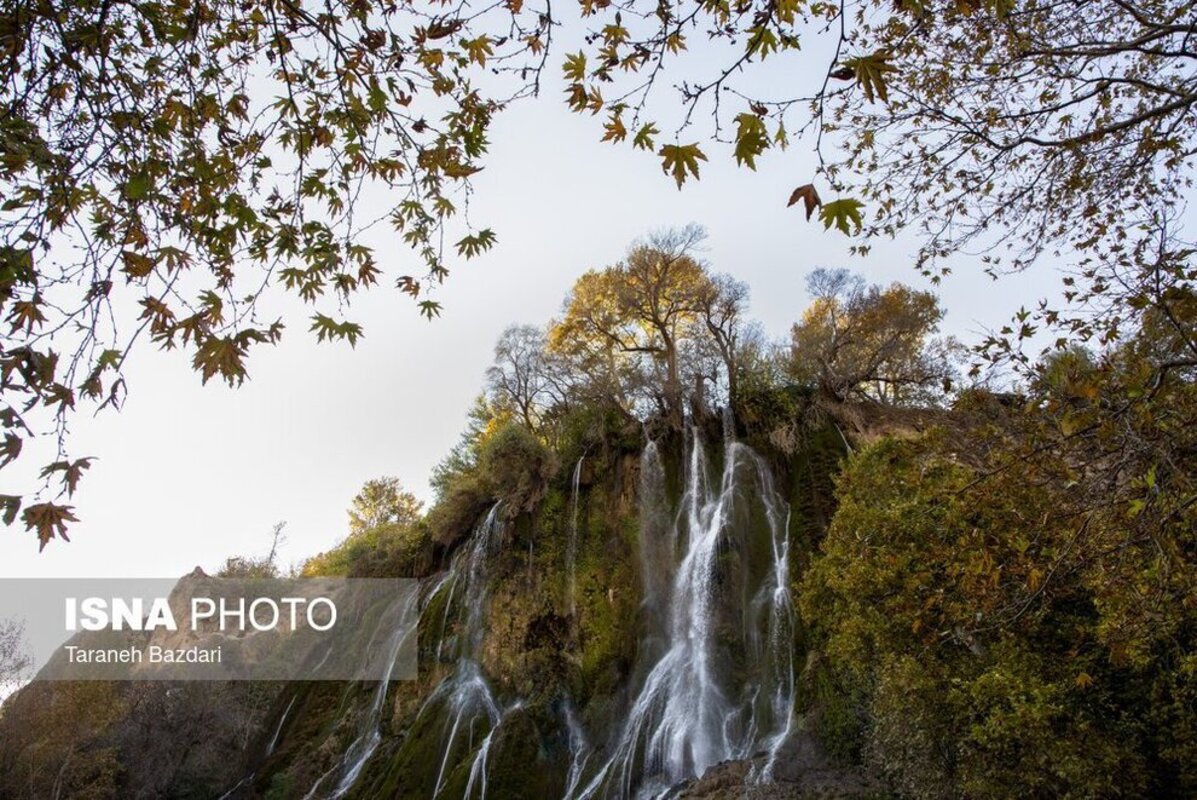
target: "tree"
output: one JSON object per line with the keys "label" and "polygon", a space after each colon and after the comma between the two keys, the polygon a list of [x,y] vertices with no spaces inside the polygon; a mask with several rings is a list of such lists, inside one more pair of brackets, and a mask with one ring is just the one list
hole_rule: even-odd
{"label": "tree", "polygon": [[698,305],[705,326],[724,366],[727,383],[728,404],[735,409],[738,399],[738,383],[744,324],[743,316],[746,310],[748,291],[747,285],[726,275],[720,274],[712,277],[708,285],[700,292]]}
{"label": "tree", "polygon": [[[1178,210],[1188,189],[1197,131],[1197,76],[1190,67],[1197,54],[1192,4],[1186,0],[1096,0],[1078,14],[1074,5],[1013,0],[863,0],[857,3],[685,4],[665,10],[633,1],[584,6],[598,25],[586,48],[566,61],[567,97],[576,113],[605,114],[604,139],[652,151],[668,118],[675,138],[657,151],[664,169],[679,183],[698,177],[699,163],[708,159],[707,138],[725,145],[737,163],[754,170],[760,158],[806,136],[820,160],[816,176],[795,189],[789,201],[830,228],[865,237],[856,250],[866,253],[875,241],[909,229],[921,239],[916,264],[935,280],[947,273],[957,252],[982,252],[994,276],[1061,253],[1075,272],[1068,294],[1071,310],[1045,306],[1038,317],[1068,338],[1087,338],[1125,331],[1158,281],[1190,283],[1196,278]],[[693,39],[720,41],[727,55],[676,81],[669,69]],[[789,85],[760,80],[761,63],[788,59],[797,78]],[[996,360],[1009,360],[1017,336],[1003,333],[988,350]],[[1167,258],[1147,257],[1160,239]],[[664,84],[676,87],[675,95],[660,99]],[[830,39],[813,49],[810,38]]]}
{"label": "tree", "polygon": [[0,620],[0,702],[30,678],[31,659],[26,649],[23,624],[15,620]]}
{"label": "tree", "polygon": [[385,525],[410,525],[421,518],[423,503],[411,493],[404,490],[398,478],[387,476],[367,481],[357,495],[353,498],[352,505],[348,513],[351,536]]}
{"label": "tree", "polygon": [[633,246],[622,261],[601,271],[590,271],[576,283],[566,303],[565,315],[550,328],[550,347],[573,356],[587,372],[602,376],[612,398],[631,414],[638,391],[644,387],[663,415],[677,428],[683,423],[686,380],[700,373],[693,359],[686,364],[686,345],[713,334],[706,322],[713,323],[727,345],[734,341],[742,297],[720,297],[720,288],[715,285],[705,265],[694,256],[705,235],[703,228],[693,225],[682,229],[660,232]]}
{"label": "tree", "polygon": [[814,299],[801,320],[792,327],[790,373],[798,382],[815,383],[824,394],[834,400],[844,400],[854,396],[889,403],[927,402],[948,388],[954,371],[950,360],[955,343],[931,338],[944,314],[935,296],[896,283],[885,289],[865,285],[863,279],[845,270],[816,269],[808,277],[808,290]]}
{"label": "tree", "polygon": [[[54,500],[72,494],[90,460],[67,455],[65,435],[69,414],[85,400],[103,409],[119,406],[126,390],[121,370],[137,339],[188,351],[203,381],[243,382],[250,350],[280,340],[284,322],[255,315],[258,299],[274,284],[311,304],[310,329],[320,339],[356,341],[363,329],[338,312],[352,296],[385,278],[413,297],[429,318],[440,311],[428,288],[446,277],[450,257],[440,244],[450,235],[456,258],[473,258],[495,244],[493,231],[472,227],[455,217],[469,177],[480,169],[490,120],[511,98],[534,89],[552,20],[520,2],[492,9],[484,25],[464,3],[436,14],[387,2],[309,4],[260,0],[148,5],[86,0],[72,3],[7,3],[0,10],[0,315],[7,324],[0,345],[0,464],[19,458],[23,441],[47,430],[59,432],[59,456],[42,474],[56,483],[30,497],[2,496],[5,522],[20,518],[43,542],[64,534],[74,511]],[[367,232],[381,221],[411,248],[420,267],[415,275],[385,274]],[[491,94],[473,81],[493,69],[512,77]],[[371,189],[391,207],[358,208],[358,198]],[[494,22],[505,34],[484,33]]]}
{"label": "tree", "polygon": [[[1197,480],[1197,363],[1185,357],[1185,344],[1148,327],[1100,357],[1074,350],[1052,361],[1015,410],[987,400],[983,391],[962,397],[949,423],[920,435],[883,438],[851,454],[837,485],[838,507],[818,557],[804,575],[800,604],[805,618],[814,621],[811,641],[826,655],[843,702],[860,711],[855,730],[835,732],[853,738],[905,795],[990,797],[1130,794],[1157,797],[1189,797],[1197,788],[1197,708],[1192,672],[1197,632]],[[1175,308],[1196,308],[1177,296]]]}
{"label": "tree", "polygon": [[224,564],[217,573],[218,577],[227,578],[275,578],[279,576],[280,570],[278,561],[279,549],[286,540],[285,530],[286,522],[280,521],[273,526],[271,533],[271,544],[269,552],[264,556],[259,557],[245,556],[234,556],[227,558]]}
{"label": "tree", "polygon": [[527,428],[534,431],[538,429],[546,406],[562,409],[568,405],[569,384],[570,380],[560,359],[548,346],[547,334],[543,328],[527,325],[513,325],[504,330],[495,346],[495,361],[487,372],[488,389],[497,408],[509,408],[519,417]]}

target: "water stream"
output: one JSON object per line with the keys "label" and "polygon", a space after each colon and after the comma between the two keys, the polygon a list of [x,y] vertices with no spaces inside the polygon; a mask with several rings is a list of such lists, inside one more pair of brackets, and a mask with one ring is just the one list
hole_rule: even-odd
{"label": "water stream", "polygon": [[412,605],[420,602],[420,592],[409,592],[404,595],[402,607],[397,610],[395,618],[400,623],[394,628],[387,645],[388,658],[383,675],[373,693],[369,707],[359,723],[357,735],[335,765],[320,777],[305,796],[304,800],[315,800],[320,797],[329,800],[338,800],[346,795],[350,790],[382,739],[380,724],[391,679],[401,651],[405,643],[412,637],[416,636],[416,627],[409,624],[413,610]]}
{"label": "water stream", "polygon": [[577,616],[576,597],[576,567],[578,544],[579,491],[582,467],[586,456],[581,456],[578,460],[573,471],[571,486],[571,518],[566,551],[567,573],[567,592],[571,618]]}
{"label": "water stream", "polygon": [[[709,473],[711,466],[700,436],[694,431],[689,438],[684,491],[672,523],[664,530],[645,527],[640,540],[649,636],[654,617],[664,622],[663,648],[646,648],[648,662],[623,725],[608,747],[606,759],[581,790],[567,798],[651,798],[727,759],[746,759],[763,749],[771,755],[755,777],[767,780],[777,752],[790,731],[794,691],[792,654],[793,614],[788,585],[788,509],[777,493],[766,463],[748,447],[728,438],[722,454],[722,472],[715,481]],[[663,505],[664,481],[656,447],[650,444],[642,458],[642,509]]]}

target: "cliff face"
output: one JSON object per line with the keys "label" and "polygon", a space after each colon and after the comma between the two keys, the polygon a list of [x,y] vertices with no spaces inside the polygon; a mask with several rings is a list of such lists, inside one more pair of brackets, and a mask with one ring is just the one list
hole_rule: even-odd
{"label": "cliff face", "polygon": [[[716,430],[660,437],[643,449],[633,443],[598,448],[560,466],[532,503],[497,497],[468,530],[433,531],[444,546],[423,577],[423,610],[420,627],[420,678],[381,689],[378,685],[313,684],[260,687],[266,696],[231,725],[217,718],[186,723],[206,726],[205,748],[224,747],[202,776],[193,765],[143,791],[147,744],[130,737],[95,736],[111,760],[114,796],[183,797],[225,796],[229,798],[408,797],[576,798],[650,796],[678,787],[697,798],[750,788],[766,797],[799,790],[798,778],[828,767],[826,757],[805,728],[813,702],[801,623],[794,610],[795,584],[832,509],[831,481],[844,441],[831,425],[810,432],[789,456],[760,441],[757,447],[722,439]],[[27,758],[12,716],[41,713],[26,703],[6,713],[6,759]],[[200,703],[240,703],[235,690]],[[156,737],[159,744],[185,735],[179,731]]]}
{"label": "cliff face", "polygon": [[802,709],[813,701],[804,690],[802,625],[793,609],[794,584],[831,509],[831,474],[842,452],[842,438],[830,427],[814,431],[790,457],[696,432],[634,448],[599,451],[562,466],[533,510],[510,512],[501,497],[426,577],[420,634],[421,680],[393,686],[376,715],[377,688],[320,686],[291,690],[300,700],[274,754],[252,768],[256,777],[234,796],[311,797],[612,797],[659,793],[688,782],[723,760],[743,761],[736,786],[765,786],[793,775],[796,761],[826,768],[826,758],[803,729]]}

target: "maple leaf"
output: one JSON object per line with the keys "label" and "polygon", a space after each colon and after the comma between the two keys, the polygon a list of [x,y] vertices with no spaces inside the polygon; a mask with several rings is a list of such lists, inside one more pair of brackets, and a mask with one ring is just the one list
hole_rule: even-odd
{"label": "maple leaf", "polygon": [[579,53],[566,56],[563,67],[563,71],[566,79],[574,83],[580,83],[585,80],[586,66],[586,58],[584,54],[580,52]]}
{"label": "maple leaf", "polygon": [[206,384],[209,379],[218,374],[223,378],[229,386],[235,386],[244,382],[246,371],[244,366],[245,346],[239,343],[232,337],[209,336],[200,344],[193,359],[193,367],[201,372],[201,381]]}
{"label": "maple leaf", "polygon": [[465,237],[457,242],[456,247],[458,254],[470,259],[493,247],[497,238],[491,229],[483,229],[474,234]]}
{"label": "maple leaf", "polygon": [[667,174],[671,174],[680,189],[691,173],[695,179],[699,178],[699,160],[705,161],[708,159],[696,143],[686,145],[663,145],[658,153],[662,159],[662,169]]}
{"label": "maple leaf", "polygon": [[622,142],[627,137],[627,130],[619,115],[613,114],[609,122],[605,124],[605,132],[602,141]]}
{"label": "maple leaf", "polygon": [[130,280],[146,277],[152,272],[155,266],[155,260],[143,254],[130,250],[123,250],[121,256],[124,266],[122,270]]}
{"label": "maple leaf", "polygon": [[847,235],[851,235],[855,232],[859,232],[863,225],[862,202],[851,198],[844,198],[828,203],[822,204],[819,214],[825,229],[829,229],[833,226]]}
{"label": "maple leaf", "polygon": [[41,472],[41,477],[46,478],[57,472],[63,472],[61,480],[69,496],[73,496],[83,472],[90,468],[93,458],[85,457],[73,461],[61,461],[55,462],[43,468]]}
{"label": "maple leaf", "polygon": [[52,503],[41,503],[27,507],[21,516],[27,530],[36,530],[40,545],[39,550],[44,550],[45,546],[57,535],[65,541],[70,541],[66,533],[66,522],[78,522],[73,513],[73,506],[58,506]]}
{"label": "maple leaf", "polygon": [[654,141],[653,137],[660,132],[653,123],[647,123],[639,130],[633,140],[633,146],[639,149],[650,150],[654,150]]}
{"label": "maple leaf", "polygon": [[747,165],[750,169],[755,170],[755,158],[770,146],[769,136],[763,118],[753,113],[741,113],[736,118],[737,128],[734,154],[738,165]]}
{"label": "maple leaf", "polygon": [[21,506],[22,501],[21,497],[12,495],[0,495],[0,505],[3,509],[3,521],[5,525],[11,525],[15,520]]}
{"label": "maple leaf", "polygon": [[888,55],[884,53],[878,53],[871,55],[857,57],[845,60],[844,65],[847,69],[851,69],[869,102],[879,99],[883,102],[888,102],[888,89],[886,81],[886,74],[894,72],[898,69],[888,62]]}
{"label": "maple leaf", "polygon": [[22,449],[22,439],[12,433],[6,433],[3,444],[0,444],[0,468],[15,460],[19,456]]}
{"label": "maple leaf", "polygon": [[795,189],[791,195],[786,207],[792,207],[801,200],[804,204],[806,220],[809,221],[817,207],[821,205],[821,200],[813,184],[805,184]]}

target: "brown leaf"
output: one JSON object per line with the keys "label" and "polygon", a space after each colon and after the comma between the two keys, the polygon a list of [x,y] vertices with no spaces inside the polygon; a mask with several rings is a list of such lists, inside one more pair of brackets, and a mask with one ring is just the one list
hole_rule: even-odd
{"label": "brown leaf", "polygon": [[787,204],[788,208],[803,200],[806,219],[810,220],[816,208],[822,204],[816,190],[812,184],[805,184],[795,189],[791,195]]}
{"label": "brown leaf", "polygon": [[66,532],[66,523],[78,521],[73,512],[73,506],[58,506],[51,503],[43,503],[30,506],[23,512],[22,518],[27,530],[36,530],[40,544],[42,550],[56,536],[60,537],[65,541],[69,541]]}

